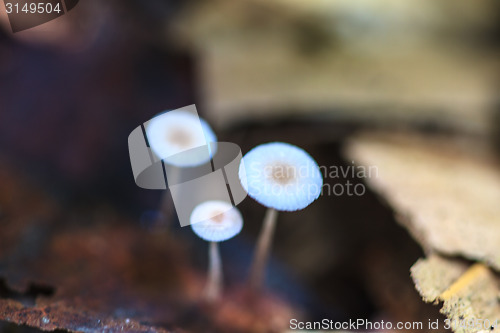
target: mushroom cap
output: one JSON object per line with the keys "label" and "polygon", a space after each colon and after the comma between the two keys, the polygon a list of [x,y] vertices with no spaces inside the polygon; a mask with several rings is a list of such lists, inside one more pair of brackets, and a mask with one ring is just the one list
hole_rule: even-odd
{"label": "mushroom cap", "polygon": [[207,241],[218,242],[226,240],[231,238],[238,234],[241,230],[243,225],[243,219],[241,214],[238,209],[227,202],[215,200],[204,202],[195,207],[190,217],[191,226],[194,232],[201,238]]}
{"label": "mushroom cap", "polygon": [[263,205],[281,211],[293,211],[303,209],[317,199],[321,193],[323,184],[323,177],[315,160],[304,150],[291,144],[279,142],[272,142],[256,146],[246,154],[240,162],[239,177],[242,184],[248,195]]}
{"label": "mushroom cap", "polygon": [[[182,167],[197,166],[209,161],[217,148],[215,144],[217,139],[215,134],[207,122],[196,115],[186,111],[178,110],[166,112],[151,119],[146,126],[146,132],[150,146],[153,151],[160,159],[164,159],[169,163]],[[189,150],[195,148],[204,146],[207,145],[207,149]],[[185,154],[179,154],[179,153],[190,151]],[[174,158],[168,158],[174,156]]]}

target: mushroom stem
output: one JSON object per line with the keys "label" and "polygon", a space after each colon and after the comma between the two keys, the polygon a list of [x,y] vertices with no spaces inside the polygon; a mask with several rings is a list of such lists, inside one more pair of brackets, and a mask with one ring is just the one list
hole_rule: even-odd
{"label": "mushroom stem", "polygon": [[170,229],[173,225],[172,221],[174,221],[176,214],[172,193],[169,188],[172,184],[173,185],[180,183],[181,177],[181,169],[178,167],[173,167],[165,165],[165,168],[168,168],[168,174],[166,175],[167,189],[163,194],[161,198],[159,210],[161,211],[156,221],[155,226],[164,229]]}
{"label": "mushroom stem", "polygon": [[210,242],[209,247],[209,261],[208,280],[204,292],[204,297],[208,302],[212,302],[217,301],[220,297],[222,289],[222,264],[218,244],[217,242]]}
{"label": "mushroom stem", "polygon": [[165,191],[162,195],[159,207],[159,213],[155,222],[154,227],[163,230],[167,230],[173,225],[172,221],[175,220],[175,208],[173,203],[173,199],[169,192]]}
{"label": "mushroom stem", "polygon": [[255,291],[261,290],[262,286],[265,269],[269,255],[274,232],[276,225],[278,211],[272,208],[268,208],[265,215],[263,225],[258,240],[250,275],[250,288]]}

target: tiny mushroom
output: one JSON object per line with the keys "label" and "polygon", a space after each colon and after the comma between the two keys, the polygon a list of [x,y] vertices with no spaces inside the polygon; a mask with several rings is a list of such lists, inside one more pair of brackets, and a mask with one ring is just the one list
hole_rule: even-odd
{"label": "tiny mushroom", "polygon": [[[215,153],[217,137],[207,122],[196,115],[186,111],[175,110],[161,114],[150,120],[146,127],[146,132],[150,147],[160,159],[167,159],[166,161],[178,167],[191,167],[200,165],[209,161],[212,154]],[[168,158],[182,152],[195,148],[204,146],[208,145],[209,153],[198,153],[204,151],[200,150],[194,154],[185,154],[174,159],[170,160]]]}
{"label": "tiny mushroom", "polygon": [[306,207],[319,197],[323,184],[323,178],[316,162],[309,154],[302,149],[291,144],[279,142],[273,142],[256,146],[244,156],[240,164],[239,175],[242,185],[250,197],[268,208],[265,215],[263,226],[258,240],[250,277],[250,285],[252,289],[256,290],[261,288],[266,264],[269,253],[277,218],[277,211],[293,211],[300,210]]}
{"label": "tiny mushroom", "polygon": [[227,240],[235,236],[241,231],[243,224],[243,219],[238,209],[227,202],[214,200],[204,202],[195,207],[190,217],[191,226],[195,234],[201,238],[210,242],[209,249],[209,261],[208,280],[205,288],[204,295],[207,301],[212,302],[220,298],[222,287],[222,265],[218,246],[218,242]]}
{"label": "tiny mushroom", "polygon": [[[157,157],[165,162],[170,167],[165,171],[169,184],[177,184],[182,178],[182,172],[187,168],[199,166],[209,162],[211,158],[217,151],[217,139],[215,134],[208,123],[195,114],[188,111],[177,110],[162,113],[151,119],[147,124],[145,130],[149,145],[151,149]],[[166,215],[160,214],[158,222],[167,225],[169,224],[168,220],[164,217],[173,211],[171,199],[168,195],[164,195],[162,199],[160,208]]]}

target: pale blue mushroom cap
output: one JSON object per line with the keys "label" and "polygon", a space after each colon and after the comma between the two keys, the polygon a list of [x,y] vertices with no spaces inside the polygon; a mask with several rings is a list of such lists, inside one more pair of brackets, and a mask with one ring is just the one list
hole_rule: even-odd
{"label": "pale blue mushroom cap", "polygon": [[303,209],[317,199],[321,193],[323,184],[323,177],[315,160],[306,152],[302,149],[290,144],[279,142],[273,142],[260,145],[249,151],[242,159],[239,169],[239,178],[248,195],[264,206],[281,211],[293,211]]}
{"label": "pale blue mushroom cap", "polygon": [[192,229],[199,237],[207,241],[218,242],[224,241],[233,237],[241,231],[243,224],[243,219],[241,214],[238,209],[227,202],[223,201],[214,200],[204,202],[195,207],[190,217],[190,221]]}
{"label": "pale blue mushroom cap", "polygon": [[[174,110],[159,115],[153,118],[147,123],[146,130],[147,137],[151,148],[158,158],[164,160],[168,163],[181,167],[190,167],[200,165],[209,161],[212,155],[215,154],[217,147],[216,145],[217,139],[215,134],[207,122],[196,115],[186,111],[178,110]],[[206,148],[192,149],[199,147],[207,146]]]}

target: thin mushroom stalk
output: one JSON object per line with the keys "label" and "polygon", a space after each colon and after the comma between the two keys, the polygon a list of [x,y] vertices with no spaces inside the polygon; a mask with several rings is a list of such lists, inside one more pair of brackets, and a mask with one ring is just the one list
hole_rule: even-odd
{"label": "thin mushroom stalk", "polygon": [[209,242],[209,263],[208,278],[206,286],[204,291],[204,295],[205,299],[209,302],[214,302],[220,299],[222,291],[223,282],[222,267],[222,263],[220,255],[219,247],[217,242]]}
{"label": "thin mushroom stalk", "polygon": [[272,208],[268,208],[265,215],[262,228],[258,239],[253,262],[250,273],[250,286],[252,290],[260,290],[262,287],[266,265],[271,251],[271,246],[274,234],[276,228],[278,211]]}
{"label": "thin mushroom stalk", "polygon": [[[156,221],[156,226],[160,227],[163,229],[167,229],[173,226],[176,214],[172,195],[170,194],[164,193],[160,200],[160,205],[159,209],[160,213]],[[179,184],[181,180],[181,168],[177,167],[172,168],[168,168],[169,171],[167,175],[167,187],[170,187],[172,185]]]}

